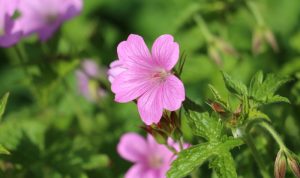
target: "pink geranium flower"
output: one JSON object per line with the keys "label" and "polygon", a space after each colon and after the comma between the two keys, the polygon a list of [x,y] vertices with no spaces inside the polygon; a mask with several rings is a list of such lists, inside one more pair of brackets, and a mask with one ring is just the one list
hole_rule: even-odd
{"label": "pink geranium flower", "polygon": [[19,10],[21,14],[20,20],[22,29],[25,35],[29,35],[33,33],[37,33],[42,41],[49,39],[52,35],[59,27],[63,22],[70,19],[79,14],[82,8],[82,0],[21,0],[20,3]]}
{"label": "pink geranium flower", "polygon": [[112,86],[111,85],[112,90],[115,94],[115,101],[122,103],[128,102],[137,99],[138,110],[142,119],[145,124],[149,125],[153,123],[158,123],[162,117],[163,109],[174,111],[180,108],[181,104],[185,98],[185,92],[183,84],[172,72],[172,69],[176,64],[179,58],[179,45],[173,41],[173,37],[170,35],[163,35],[157,38],[153,44],[151,54],[149,51],[142,37],[137,35],[130,35],[127,40],[120,43],[117,49],[118,55],[118,59],[111,64],[111,68],[108,73]]}
{"label": "pink geranium flower", "polygon": [[[122,136],[118,145],[117,150],[121,157],[135,164],[129,169],[125,175],[125,178],[165,178],[166,173],[169,169],[172,162],[176,157],[172,152],[163,145],[157,143],[153,137],[149,133],[146,139],[135,133],[127,133]],[[172,146],[179,151],[179,146],[173,140],[169,139],[168,141],[170,146]],[[185,143],[184,148],[186,148],[190,145],[186,144]]]}
{"label": "pink geranium flower", "polygon": [[13,15],[18,5],[19,1],[20,0],[0,0],[0,46],[3,47],[8,47],[15,44],[16,43],[20,40],[22,33],[20,29],[18,27],[18,23],[13,19]]}
{"label": "pink geranium flower", "polygon": [[105,75],[105,69],[101,68],[99,68],[98,64],[93,60],[89,59],[85,59],[81,64],[81,68],[76,70],[76,76],[78,88],[78,91],[88,100],[92,102],[94,102],[101,98],[106,96],[106,94],[107,94],[105,90],[99,86],[98,79]]}

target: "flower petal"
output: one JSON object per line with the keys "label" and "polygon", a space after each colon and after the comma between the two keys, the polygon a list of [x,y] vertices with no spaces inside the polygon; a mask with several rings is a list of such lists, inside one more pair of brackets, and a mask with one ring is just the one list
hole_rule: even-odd
{"label": "flower petal", "polygon": [[120,60],[117,60],[113,61],[110,65],[110,69],[108,71],[108,78],[111,83],[112,83],[117,76],[123,72],[127,70],[123,65],[121,61]]}
{"label": "flower petal", "polygon": [[124,177],[127,178],[142,178],[145,171],[145,169],[144,165],[140,164],[136,164],[132,166],[127,172]]}
{"label": "flower petal", "polygon": [[169,75],[166,80],[163,84],[162,89],[162,103],[164,108],[171,111],[174,111],[180,108],[181,105],[185,98],[185,91],[183,83],[175,76],[173,75]]}
{"label": "flower petal", "polygon": [[123,62],[126,67],[135,69],[138,67],[144,69],[149,69],[149,68],[151,61],[151,56],[147,46],[146,45],[142,37],[138,35],[132,34],[128,37],[127,41],[123,41],[118,45],[117,50],[119,60]]}
{"label": "flower petal", "polygon": [[153,59],[157,65],[158,64],[160,67],[164,67],[167,70],[171,70],[175,65],[177,62],[179,58],[179,45],[175,42],[173,40],[173,36],[171,35],[165,34],[167,35],[162,35],[156,39],[152,47],[152,55]]}
{"label": "flower petal", "polygon": [[138,110],[140,115],[142,119],[145,124],[150,125],[153,123],[158,123],[160,120],[162,116],[163,110],[161,99],[161,89],[158,83],[157,86],[153,86],[149,89],[145,91],[148,91],[142,95],[138,100]]}
{"label": "flower petal", "polygon": [[127,133],[122,136],[119,143],[118,142],[117,150],[121,157],[129,161],[134,162],[139,162],[143,163],[145,160],[145,156],[147,153],[147,144],[144,138],[141,136],[135,133]]}
{"label": "flower petal", "polygon": [[113,80],[111,88],[112,90],[115,94],[115,101],[120,102],[122,103],[131,101],[139,97],[147,91],[152,86],[150,82],[146,79],[148,74],[138,73],[131,71],[127,71],[123,72],[120,74]]}

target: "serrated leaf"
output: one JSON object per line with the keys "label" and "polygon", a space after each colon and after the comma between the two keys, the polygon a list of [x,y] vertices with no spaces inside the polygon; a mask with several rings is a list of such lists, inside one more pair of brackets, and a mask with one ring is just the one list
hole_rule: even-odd
{"label": "serrated leaf", "polygon": [[226,73],[222,71],[223,78],[225,83],[226,88],[231,92],[237,94],[242,95],[246,95],[248,94],[247,87],[241,82],[233,79]]}
{"label": "serrated leaf", "polygon": [[251,96],[253,95],[253,91],[257,88],[259,88],[263,81],[263,73],[262,71],[258,71],[251,79],[249,89],[250,96]]}
{"label": "serrated leaf", "polygon": [[289,103],[289,101],[287,98],[279,96],[280,95],[275,95],[275,92],[284,84],[289,81],[290,81],[290,79],[285,77],[281,77],[274,74],[268,74],[265,79],[264,81],[263,79],[263,75],[258,73],[252,79],[250,85],[249,91],[250,95],[258,105],[274,103],[275,102],[285,102]]}
{"label": "serrated leaf", "polygon": [[209,84],[210,85],[208,85],[215,99],[215,100],[219,101],[223,100],[222,99],[219,93],[213,86]]}
{"label": "serrated leaf", "polygon": [[4,146],[0,144],[0,154],[6,154],[7,155],[11,153],[4,147]]}
{"label": "serrated leaf", "polygon": [[269,117],[264,113],[258,110],[250,110],[249,113],[248,117],[250,120],[259,119],[264,119],[268,121],[271,121]]}
{"label": "serrated leaf", "polygon": [[201,166],[208,158],[214,154],[213,145],[211,145],[207,143],[203,143],[203,144],[196,145],[184,150],[179,153],[177,159],[173,162],[171,167],[169,171],[167,173],[167,177],[170,178],[179,178],[183,177],[187,175],[199,166]]}
{"label": "serrated leaf", "polygon": [[220,138],[221,136],[222,127],[222,123],[218,121],[218,119],[214,117],[210,117],[209,113],[205,112],[206,113],[200,113],[192,111],[187,111],[187,115],[189,124],[192,129],[193,134],[202,137],[208,140],[216,140]]}
{"label": "serrated leaf", "polygon": [[233,158],[230,152],[221,152],[223,153],[219,153],[219,155],[210,163],[210,167],[214,169],[217,174],[219,178],[236,178],[238,177],[236,172],[235,163]]}
{"label": "serrated leaf", "polygon": [[267,99],[267,103],[276,103],[281,102],[290,103],[289,99],[285,97],[283,97],[279,95],[274,95],[276,96],[272,96],[272,97]]}
{"label": "serrated leaf", "polygon": [[1,120],[2,116],[4,113],[6,106],[9,95],[9,92],[5,93],[7,94],[3,94],[5,95],[1,98],[0,103],[0,118]]}
{"label": "serrated leaf", "polygon": [[[229,151],[233,148],[242,144],[243,142],[239,139],[228,138],[228,139],[224,141],[219,140],[219,142],[209,142],[196,145],[184,150],[179,153],[177,158],[172,164],[170,169],[167,173],[167,177],[170,178],[179,178],[183,177],[187,175],[195,169],[200,166],[207,160],[210,158],[217,158],[221,155],[228,155],[232,156],[231,155]],[[227,175],[234,175],[233,171],[235,171],[234,164],[232,165],[225,165],[230,167],[230,169],[224,174]],[[227,162],[226,157],[224,157],[224,159],[219,161]],[[214,163],[217,164],[224,164],[217,161]],[[228,163],[232,164],[232,162],[228,162]]]}

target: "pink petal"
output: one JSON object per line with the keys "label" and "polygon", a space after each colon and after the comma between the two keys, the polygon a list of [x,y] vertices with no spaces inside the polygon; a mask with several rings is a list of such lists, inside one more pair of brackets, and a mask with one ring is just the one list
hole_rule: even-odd
{"label": "pink petal", "polygon": [[136,164],[132,166],[127,172],[124,177],[127,178],[142,178],[145,170],[144,165],[140,164]]}
{"label": "pink petal", "polygon": [[110,69],[108,71],[108,78],[111,83],[112,83],[117,76],[123,72],[127,70],[123,65],[121,61],[120,60],[117,60],[113,61],[110,65]]}
{"label": "pink petal", "polygon": [[119,60],[123,62],[125,66],[131,68],[135,68],[137,67],[145,69],[149,69],[149,68],[151,61],[151,56],[149,51],[142,37],[138,35],[130,34],[127,40],[128,41],[123,41],[118,45],[117,50]]}
{"label": "pink petal", "polygon": [[150,125],[153,123],[158,123],[160,120],[162,116],[163,110],[161,99],[161,89],[159,85],[159,83],[157,86],[153,86],[149,89],[145,91],[148,91],[142,95],[138,100],[138,110],[140,115],[142,119],[145,124]]}
{"label": "pink petal", "polygon": [[177,62],[179,58],[179,45],[175,42],[173,40],[173,36],[171,35],[165,34],[167,35],[162,35],[156,39],[152,47],[152,56],[155,63],[162,67],[163,67],[167,70],[171,70],[175,65]]}
{"label": "pink petal", "polygon": [[135,133],[127,133],[122,136],[118,145],[117,148],[118,153],[122,156],[121,157],[129,161],[134,162],[144,162],[145,158],[145,156],[147,153],[147,144],[144,138],[139,135]]}
{"label": "pink petal", "polygon": [[169,75],[166,80],[162,85],[162,103],[164,108],[171,111],[175,111],[175,110],[179,109],[182,103],[185,99],[185,91],[183,83],[175,76],[173,75]]}
{"label": "pink petal", "polygon": [[120,102],[122,103],[131,101],[139,97],[147,91],[152,85],[148,82],[150,81],[146,79],[148,74],[138,73],[131,71],[127,71],[123,72],[120,74],[113,80],[111,88],[112,90],[115,94],[115,101]]}

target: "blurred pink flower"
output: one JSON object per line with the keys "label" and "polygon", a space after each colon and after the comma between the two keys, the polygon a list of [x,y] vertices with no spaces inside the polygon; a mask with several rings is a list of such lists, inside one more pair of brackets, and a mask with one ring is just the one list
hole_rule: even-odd
{"label": "blurred pink flower", "polygon": [[63,22],[70,19],[79,14],[82,8],[82,0],[20,0],[19,10],[21,14],[20,21],[21,27],[25,35],[29,35],[33,33],[37,33],[42,41],[44,41],[51,37],[52,35],[59,27]]}
{"label": "blurred pink flower", "polygon": [[112,83],[111,89],[115,94],[115,101],[122,103],[128,102],[137,99],[138,109],[141,117],[145,124],[149,125],[153,123],[158,123],[162,117],[163,109],[174,111],[180,108],[181,104],[185,98],[185,92],[183,84],[172,72],[172,69],[176,64],[179,58],[179,45],[173,41],[173,37],[170,35],[162,35],[156,39],[152,47],[152,52],[150,53],[142,37],[140,36],[131,34],[126,41],[121,42],[118,46],[117,50],[119,59],[113,62],[109,71],[109,79]]}
{"label": "blurred pink flower", "polygon": [[106,95],[106,91],[102,88],[99,85],[98,79],[101,78],[101,75],[105,75],[104,69],[99,68],[98,64],[92,60],[89,59],[85,59],[81,64],[81,68],[76,71],[76,75],[78,87],[79,92],[88,100],[93,102],[102,97]]}
{"label": "blurred pink flower", "polygon": [[18,5],[19,1],[20,0],[0,0],[0,46],[3,47],[8,47],[15,44],[16,43],[20,40],[22,33],[18,27],[18,24],[13,18],[14,13]]}
{"label": "blurred pink flower", "polygon": [[[117,150],[121,157],[135,164],[129,169],[125,175],[125,178],[165,178],[165,175],[169,168],[171,163],[176,157],[173,153],[162,144],[158,144],[152,136],[149,133],[146,140],[141,136],[135,133],[127,133],[122,136],[119,143],[118,142]],[[171,139],[168,140],[170,146],[172,146],[179,151],[179,145]],[[185,148],[189,147],[189,144],[185,144],[184,147]]]}

